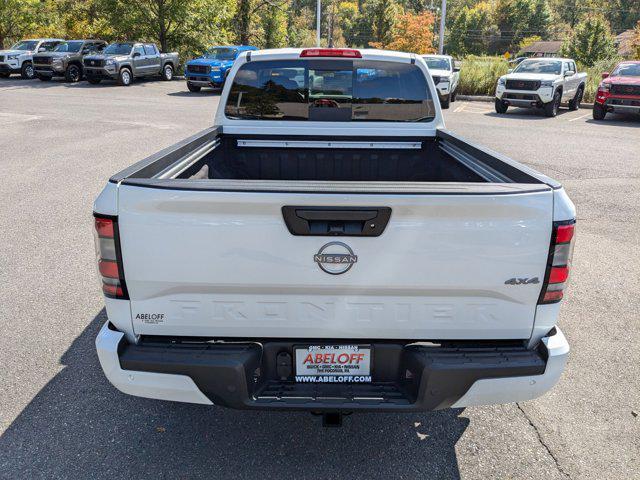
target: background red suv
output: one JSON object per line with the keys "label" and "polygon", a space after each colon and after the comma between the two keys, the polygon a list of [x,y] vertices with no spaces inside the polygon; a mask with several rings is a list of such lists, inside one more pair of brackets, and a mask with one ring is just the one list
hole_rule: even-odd
{"label": "background red suv", "polygon": [[598,88],[593,110],[593,118],[597,120],[601,120],[605,118],[607,112],[628,113],[640,113],[640,61],[625,61],[618,64],[610,75],[607,71],[601,75],[603,79]]}

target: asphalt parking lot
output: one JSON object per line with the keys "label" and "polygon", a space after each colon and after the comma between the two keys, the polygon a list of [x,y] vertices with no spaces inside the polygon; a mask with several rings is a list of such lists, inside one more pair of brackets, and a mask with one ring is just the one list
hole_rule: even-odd
{"label": "asphalt parking lot", "polygon": [[590,109],[562,113],[553,120],[522,109],[498,117],[491,104],[456,102],[445,114],[447,127],[562,181],[578,209],[578,234],[571,284],[562,310],[560,323],[573,349],[562,382],[545,397],[524,403],[406,415],[359,414],[348,417],[341,429],[321,429],[319,419],[307,414],[243,412],[127,397],[114,389],[103,376],[94,350],[94,338],[105,317],[95,269],[92,233],[92,202],[111,174],[210,125],[219,97],[212,93],[190,94],[183,82],[139,82],[128,88],[114,86],[0,79],[0,237],[3,241],[0,263],[0,478],[303,478],[514,478],[633,479],[640,473],[640,224],[640,119],[614,116],[603,122],[593,122]]}

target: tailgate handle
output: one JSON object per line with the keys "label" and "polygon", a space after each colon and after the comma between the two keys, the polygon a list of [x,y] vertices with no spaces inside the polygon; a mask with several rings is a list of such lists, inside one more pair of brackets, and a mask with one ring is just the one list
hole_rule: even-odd
{"label": "tailgate handle", "polygon": [[390,218],[391,212],[391,207],[334,207],[282,206],[282,212],[285,223],[291,234],[296,235],[321,236],[378,236],[382,234]]}

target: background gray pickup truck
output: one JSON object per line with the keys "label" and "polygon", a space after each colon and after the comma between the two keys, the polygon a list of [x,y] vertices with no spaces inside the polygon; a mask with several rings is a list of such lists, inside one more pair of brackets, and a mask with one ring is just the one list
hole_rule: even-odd
{"label": "background gray pickup truck", "polygon": [[178,53],[161,53],[155,44],[151,43],[125,42],[112,43],[99,55],[86,56],[83,63],[86,77],[90,83],[97,84],[103,79],[117,80],[120,85],[129,86],[134,78],[160,75],[163,80],[172,80],[175,69],[179,66]]}
{"label": "background gray pickup truck", "polygon": [[83,76],[83,65],[82,61],[84,56],[92,54],[99,54],[107,46],[107,42],[100,40],[72,40],[59,44],[52,52],[41,53],[33,56],[33,64],[36,76],[42,81],[48,81],[55,77],[65,77],[66,82],[77,82],[81,80]]}

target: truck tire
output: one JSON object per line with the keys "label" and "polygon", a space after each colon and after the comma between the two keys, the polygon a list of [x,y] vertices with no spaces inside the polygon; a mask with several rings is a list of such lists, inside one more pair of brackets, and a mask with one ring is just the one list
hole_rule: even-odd
{"label": "truck tire", "polygon": [[173,75],[174,71],[173,70],[173,66],[169,64],[168,64],[164,66],[162,73],[162,79],[165,81],[170,81],[173,79]]}
{"label": "truck tire", "polygon": [[576,94],[573,99],[569,101],[569,110],[572,111],[579,109],[581,101],[582,101],[584,91],[584,87],[580,86],[577,91]]}
{"label": "truck tire", "polygon": [[593,120],[604,120],[606,116],[606,110],[600,104],[596,103],[594,103],[592,116],[593,115]]}
{"label": "truck tire", "polygon": [[128,86],[132,83],[133,77],[131,70],[127,67],[123,67],[120,71],[118,77],[118,84],[122,86]]}
{"label": "truck tire", "polygon": [[201,88],[202,87],[194,85],[189,82],[187,82],[187,86],[190,92],[194,92],[195,93],[200,92]]}
{"label": "truck tire", "polygon": [[553,100],[543,106],[545,116],[549,117],[553,117],[557,116],[559,107],[561,102],[561,95],[562,97],[561,91],[557,90],[554,94]]}
{"label": "truck tire", "polygon": [[81,69],[78,65],[74,64],[70,64],[67,68],[65,72],[65,81],[72,83],[77,83],[82,78],[82,73]]}
{"label": "truck tire", "polygon": [[453,91],[450,95],[450,99],[451,103],[455,102],[457,98],[457,91]]}
{"label": "truck tire", "polygon": [[36,75],[39,80],[44,82],[49,81],[53,78],[49,76],[40,75]]}
{"label": "truck tire", "polygon": [[507,112],[508,106],[500,99],[496,98],[495,101],[495,109],[496,113],[501,114],[503,114]]}
{"label": "truck tire", "polygon": [[87,81],[91,84],[98,84],[101,82],[101,78],[88,76],[87,79]]}
{"label": "truck tire", "polygon": [[27,61],[23,63],[21,70],[21,77],[24,79],[33,79],[35,76],[35,72],[32,63]]}
{"label": "truck tire", "polygon": [[441,101],[441,108],[444,109],[449,109],[450,105],[451,98],[451,94],[448,94],[446,98],[442,100]]}

